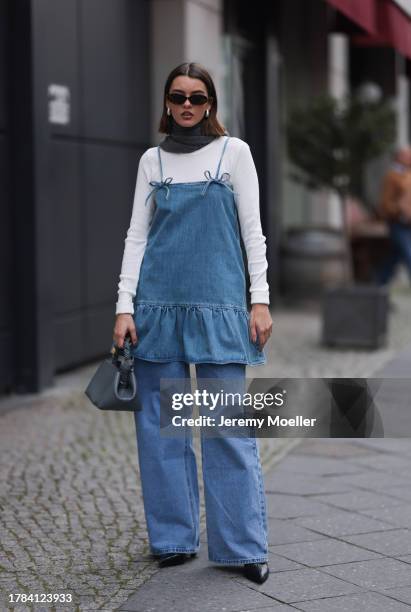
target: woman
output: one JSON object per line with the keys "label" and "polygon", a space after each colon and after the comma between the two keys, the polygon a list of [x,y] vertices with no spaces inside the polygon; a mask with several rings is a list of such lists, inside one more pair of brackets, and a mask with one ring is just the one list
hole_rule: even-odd
{"label": "woman", "polygon": [[[246,366],[267,363],[263,348],[271,332],[265,238],[262,233],[259,210],[257,174],[248,145],[242,140],[228,136],[217,118],[217,95],[211,75],[197,63],[183,63],[171,72],[165,83],[163,109],[159,131],[168,135],[157,147],[149,148],[140,158],[131,222],[126,239],[120,278],[113,339],[120,348],[128,332],[132,338],[137,383],[143,410],[134,412],[144,506],[151,552],[158,558],[160,567],[183,563],[199,550],[199,499],[196,462],[189,427],[184,437],[166,438],[160,435],[160,379],[190,379],[189,363],[195,364],[197,379],[232,379],[244,382]],[[219,564],[243,566],[244,575],[260,584],[268,578],[266,509],[260,461],[255,437],[206,437],[201,433],[209,560]],[[246,307],[245,278],[240,239],[240,228],[247,255],[252,308],[250,316]]]}

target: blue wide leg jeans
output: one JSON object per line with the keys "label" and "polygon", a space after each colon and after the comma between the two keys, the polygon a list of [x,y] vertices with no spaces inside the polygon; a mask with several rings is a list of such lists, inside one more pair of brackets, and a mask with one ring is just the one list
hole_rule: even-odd
{"label": "blue wide leg jeans", "polygon": [[[137,440],[138,456],[145,514],[151,553],[156,554],[170,552],[195,552],[199,550],[199,491],[197,479],[197,469],[191,428],[186,426],[184,434],[177,437],[165,437],[160,434],[160,378],[187,379],[188,385],[187,390],[191,391],[189,364],[183,361],[160,363],[135,358],[134,365],[139,395],[144,409],[134,412]],[[257,441],[256,437],[209,437],[201,431],[202,469],[203,474],[208,550],[208,559],[213,562],[230,565],[267,561],[268,554],[266,504],[262,472]],[[235,363],[222,364],[196,363],[196,378],[234,378],[245,379],[245,364]]]}

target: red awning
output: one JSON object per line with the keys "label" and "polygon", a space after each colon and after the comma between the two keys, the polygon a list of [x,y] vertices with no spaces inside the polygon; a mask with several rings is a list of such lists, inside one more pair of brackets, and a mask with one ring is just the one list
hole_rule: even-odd
{"label": "red awning", "polygon": [[[372,0],[374,4],[374,23],[376,27],[374,31],[368,30],[368,33],[363,35],[355,35],[351,37],[352,43],[356,45],[373,46],[389,46],[395,48],[398,52],[411,59],[411,17],[406,13],[392,0]],[[343,0],[332,0],[333,6],[339,4]],[[368,0],[364,4],[368,4]]]}
{"label": "red awning", "polygon": [[393,47],[400,53],[411,59],[411,19],[398,5],[393,3],[392,0],[377,0],[379,5],[378,26],[379,34],[382,39],[387,41],[388,44]]}
{"label": "red awning", "polygon": [[368,32],[374,34],[377,32],[377,17],[376,4],[375,0],[326,0],[347,17],[360,26]]}

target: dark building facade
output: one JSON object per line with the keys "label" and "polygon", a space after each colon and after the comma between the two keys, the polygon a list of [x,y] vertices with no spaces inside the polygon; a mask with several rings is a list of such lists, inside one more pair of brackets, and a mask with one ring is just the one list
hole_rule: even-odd
{"label": "dark building facade", "polygon": [[1,54],[0,62],[1,200],[2,205],[0,331],[1,343],[0,390],[34,391],[52,384],[54,372],[80,364],[108,351],[111,345],[118,277],[124,244],[118,237],[125,235],[130,216],[139,155],[149,146],[149,53],[147,0],[9,0],[0,0]]}

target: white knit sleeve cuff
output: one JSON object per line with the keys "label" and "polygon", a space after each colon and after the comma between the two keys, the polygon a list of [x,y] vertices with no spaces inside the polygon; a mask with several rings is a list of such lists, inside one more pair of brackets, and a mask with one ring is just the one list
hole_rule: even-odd
{"label": "white knit sleeve cuff", "polygon": [[121,295],[118,300],[116,304],[116,308],[115,312],[117,316],[117,314],[122,314],[126,313],[133,314],[134,312],[133,300],[131,296],[128,297],[127,295]]}
{"label": "white knit sleeve cuff", "polygon": [[251,304],[260,303],[266,304],[269,305],[270,303],[269,295],[269,291],[266,291],[256,290],[251,292]]}

